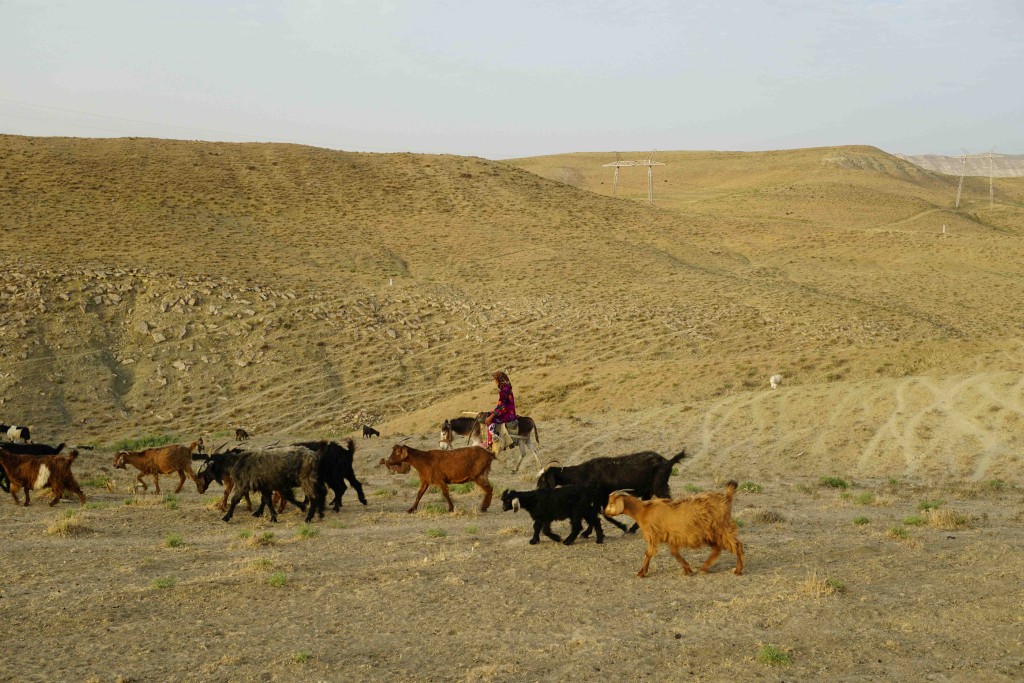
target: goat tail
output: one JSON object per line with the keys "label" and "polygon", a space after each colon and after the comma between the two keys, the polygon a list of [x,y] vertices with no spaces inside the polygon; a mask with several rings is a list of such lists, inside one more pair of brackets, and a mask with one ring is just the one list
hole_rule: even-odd
{"label": "goat tail", "polygon": [[533,432],[534,438],[537,444],[539,444],[539,431],[538,433],[536,422],[534,422],[533,427]]}
{"label": "goat tail", "polygon": [[669,466],[674,465],[686,457],[685,449],[682,449],[681,451],[669,460]]}
{"label": "goat tail", "polygon": [[734,480],[730,480],[726,485],[725,490],[725,494],[728,505],[731,507],[732,505],[734,494],[738,487],[738,483]]}

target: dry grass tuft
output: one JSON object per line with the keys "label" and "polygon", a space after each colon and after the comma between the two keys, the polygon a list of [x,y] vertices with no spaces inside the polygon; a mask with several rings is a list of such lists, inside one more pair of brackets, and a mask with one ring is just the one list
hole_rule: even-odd
{"label": "dry grass tuft", "polygon": [[755,508],[741,511],[737,516],[740,520],[756,524],[780,524],[789,521],[785,516],[776,510],[764,508]]}
{"label": "dry grass tuft", "polygon": [[949,508],[940,508],[927,510],[927,526],[942,530],[957,530],[971,527],[972,525],[970,518]]}
{"label": "dry grass tuft", "polygon": [[46,532],[51,535],[55,535],[65,537],[74,537],[82,535],[90,531],[84,522],[84,517],[78,513],[72,512],[68,512],[63,516],[55,520],[47,527]]}
{"label": "dry grass tuft", "polygon": [[838,580],[831,578],[826,575],[819,575],[815,568],[800,585],[801,592],[808,594],[815,597],[825,597],[845,592],[846,588],[845,584]]}

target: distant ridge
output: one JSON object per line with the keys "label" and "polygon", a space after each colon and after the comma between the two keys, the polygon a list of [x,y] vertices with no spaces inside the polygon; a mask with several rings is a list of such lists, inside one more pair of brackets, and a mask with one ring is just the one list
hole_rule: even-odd
{"label": "distant ridge", "polygon": [[[949,175],[959,175],[961,170],[961,157],[957,156],[929,155],[913,155],[895,154],[893,155],[928,170]],[[995,154],[992,159],[992,175],[999,177],[1024,177],[1024,155],[1007,155]],[[969,156],[966,165],[966,175],[973,176],[989,176],[989,160],[987,156]]]}

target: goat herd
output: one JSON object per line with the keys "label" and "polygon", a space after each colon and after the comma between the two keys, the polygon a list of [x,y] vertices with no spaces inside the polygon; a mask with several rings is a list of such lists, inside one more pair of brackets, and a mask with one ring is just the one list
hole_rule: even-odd
{"label": "goat herd", "polygon": [[[700,569],[708,572],[724,548],[736,556],[735,574],[743,572],[744,553],[732,515],[732,500],[738,484],[731,480],[723,492],[711,492],[672,500],[668,481],[674,465],[685,457],[683,450],[669,460],[650,450],[627,455],[595,458],[570,467],[552,463],[542,468],[534,491],[505,490],[501,495],[503,511],[526,509],[533,521],[531,544],[538,544],[541,533],[566,545],[595,531],[597,544],[604,542],[600,516],[624,531],[640,529],[648,545],[638,576],[644,577],[660,544],[664,543],[688,575],[693,571],[678,549],[710,546],[711,553]],[[251,511],[250,493],[259,492],[262,500],[253,515],[259,517],[266,508],[273,523],[289,501],[305,513],[306,523],[324,515],[328,488],[335,492],[331,507],[338,512],[349,483],[364,506],[368,503],[353,468],[355,442],[315,441],[255,448],[239,445],[225,451],[222,445],[207,455],[202,438],[188,445],[170,445],[135,451],[120,450],[114,457],[114,468],[134,467],[144,491],[149,489],[144,477],[152,476],[156,492],[160,493],[159,474],[179,474],[178,494],[189,476],[201,494],[215,481],[225,487],[220,507],[229,522],[243,497]],[[395,444],[389,457],[378,462],[394,475],[418,471],[419,487],[409,513],[414,512],[430,486],[437,486],[452,512],[454,508],[448,485],[474,482],[484,493],[479,511],[487,511],[494,492],[488,478],[496,453],[479,445],[452,449],[450,440],[439,450],[419,450],[403,443]],[[79,451],[61,454],[64,444],[55,447],[31,443],[28,431],[14,433],[11,426],[7,442],[0,443],[0,484],[21,505],[18,494],[24,488],[25,506],[29,506],[29,492],[51,488],[54,506],[67,492],[77,495],[82,505],[86,500],[71,470]],[[553,521],[570,520],[570,533],[564,540],[551,530]],[[631,528],[612,518],[624,514],[635,520]],[[294,488],[301,488],[305,500],[296,499]],[[198,472],[193,472],[192,462],[201,462]]]}

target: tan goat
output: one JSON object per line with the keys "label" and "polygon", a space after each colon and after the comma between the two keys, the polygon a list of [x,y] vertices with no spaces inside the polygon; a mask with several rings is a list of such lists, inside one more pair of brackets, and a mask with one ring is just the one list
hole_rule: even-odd
{"label": "tan goat", "polygon": [[738,485],[734,480],[727,484],[724,493],[710,492],[676,500],[654,499],[643,501],[623,491],[611,493],[604,512],[607,516],[626,514],[637,521],[647,543],[643,565],[637,575],[642,578],[647,575],[650,562],[662,542],[668,544],[671,554],[678,560],[687,576],[694,571],[679,552],[679,548],[698,548],[709,545],[713,550],[700,569],[707,573],[725,548],[738,558],[734,574],[741,575],[744,563],[743,545],[737,538],[737,526],[732,517],[732,500]]}
{"label": "tan goat", "polygon": [[185,483],[186,475],[195,483],[196,479],[191,466],[191,458],[193,451],[202,446],[202,438],[188,446],[177,444],[147,449],[140,451],[132,451],[122,450],[117,453],[114,460],[114,468],[125,469],[128,463],[140,471],[137,480],[142,484],[144,492],[149,490],[143,476],[153,475],[156,493],[161,493],[158,474],[168,474],[176,472],[180,476],[180,481],[174,493],[180,493]]}

